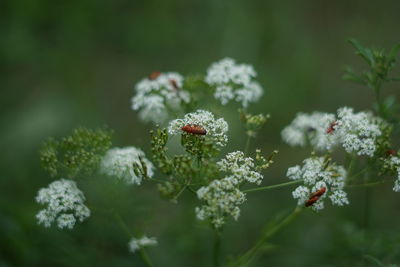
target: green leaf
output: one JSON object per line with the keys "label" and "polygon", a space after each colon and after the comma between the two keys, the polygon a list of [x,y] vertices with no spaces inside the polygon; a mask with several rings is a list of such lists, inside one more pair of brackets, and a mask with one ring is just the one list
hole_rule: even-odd
{"label": "green leaf", "polygon": [[374,60],[372,51],[369,49],[362,46],[357,40],[353,39],[348,39],[348,42],[356,49],[356,53],[359,54],[371,67],[374,63]]}
{"label": "green leaf", "polygon": [[363,76],[358,75],[353,71],[351,67],[347,66],[346,66],[344,70],[345,73],[342,78],[345,80],[354,81],[352,82],[358,83],[364,85],[366,85],[366,81],[361,77]]}
{"label": "green leaf", "polygon": [[394,46],[392,48],[389,54],[389,60],[395,60],[395,59],[397,55],[400,50],[400,43],[398,44],[397,44]]}
{"label": "green leaf", "polygon": [[378,259],[370,255],[363,255],[363,257],[372,263],[375,263],[377,266],[384,267],[384,264]]}

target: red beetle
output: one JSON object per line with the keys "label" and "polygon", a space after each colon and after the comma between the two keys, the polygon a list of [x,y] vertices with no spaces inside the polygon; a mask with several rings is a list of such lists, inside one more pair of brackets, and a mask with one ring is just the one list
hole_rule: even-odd
{"label": "red beetle", "polygon": [[311,193],[311,194],[309,198],[305,203],[306,208],[307,207],[311,206],[320,199],[320,198],[326,191],[326,187],[323,187],[318,190],[318,191]]}
{"label": "red beetle", "polygon": [[169,82],[173,87],[176,91],[177,89],[178,91],[179,87],[177,83],[176,80],[172,79],[170,79]]}
{"label": "red beetle", "polygon": [[386,151],[386,155],[389,156],[393,156],[397,154],[397,151],[393,149],[390,149]]}
{"label": "red beetle", "polygon": [[154,80],[158,78],[161,74],[161,72],[157,71],[153,72],[149,75],[149,79],[151,80]]}
{"label": "red beetle", "polygon": [[181,130],[185,132],[197,135],[206,135],[207,131],[202,127],[198,125],[189,125],[189,124],[182,127]]}
{"label": "red beetle", "polygon": [[310,198],[315,197],[315,196],[319,198],[320,197],[326,192],[326,187],[323,187],[321,188],[317,191],[312,193],[310,197]]}
{"label": "red beetle", "polygon": [[328,134],[332,133],[335,129],[334,127],[338,124],[337,123],[336,121],[331,123],[326,131],[327,135]]}
{"label": "red beetle", "polygon": [[306,201],[305,206],[307,207],[311,206],[316,202],[320,199],[319,198],[318,196],[313,196],[315,197],[312,197],[308,200]]}

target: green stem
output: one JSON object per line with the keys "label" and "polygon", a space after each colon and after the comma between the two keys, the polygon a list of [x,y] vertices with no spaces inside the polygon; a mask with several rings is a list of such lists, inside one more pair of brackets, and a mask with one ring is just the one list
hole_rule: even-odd
{"label": "green stem", "polygon": [[373,182],[361,184],[350,185],[346,186],[347,188],[360,187],[372,187],[378,185],[380,185],[384,183],[389,180],[383,180],[381,181]]}
{"label": "green stem", "polygon": [[295,219],[299,215],[302,210],[302,206],[297,206],[290,214],[277,224],[275,225],[271,228],[266,229],[261,238],[256,242],[254,246],[249,249],[248,251],[238,258],[238,260],[232,265],[235,266],[242,266],[247,265],[269,238],[279,231],[285,226],[287,225]]}
{"label": "green stem", "polygon": [[129,237],[132,237],[133,235],[130,229],[122,218],[120,214],[117,211],[113,210],[114,217],[115,217],[120,226]]}
{"label": "green stem", "polygon": [[244,154],[247,155],[248,155],[249,149],[250,149],[251,137],[252,136],[248,135],[247,136],[245,147]]}
{"label": "green stem", "polygon": [[357,173],[347,178],[346,181],[347,184],[355,178],[364,173],[367,171],[369,167],[367,167],[363,169]]}
{"label": "green stem", "polygon": [[220,262],[221,244],[221,233],[220,231],[215,229],[214,232],[214,238],[213,255],[213,265],[214,267],[218,267],[220,266]]}
{"label": "green stem", "polygon": [[141,257],[143,261],[148,267],[152,267],[153,265],[145,249],[143,248],[141,248],[139,252],[140,252]]}
{"label": "green stem", "polygon": [[301,183],[304,180],[300,179],[302,180],[297,180],[283,183],[279,184],[277,184],[261,187],[253,188],[245,190],[242,191],[246,193],[249,192],[262,191],[272,189],[283,187],[295,184]]}
{"label": "green stem", "polygon": [[[367,230],[369,226],[370,208],[371,196],[371,192],[369,187],[365,187],[365,193],[364,210],[364,226],[366,230]],[[368,178],[367,174],[368,173],[364,174],[364,182],[367,182]]]}
{"label": "green stem", "polygon": [[[121,216],[118,212],[114,210],[113,212],[114,216],[119,224],[120,226],[129,237],[133,237],[134,236],[130,229],[125,222]],[[140,255],[143,261],[148,267],[152,267],[153,265],[151,262],[149,257],[146,252],[144,248],[141,248],[139,252]]]}
{"label": "green stem", "polygon": [[357,158],[353,155],[352,154],[350,162],[347,169],[347,174],[350,175],[355,163],[356,159]]}

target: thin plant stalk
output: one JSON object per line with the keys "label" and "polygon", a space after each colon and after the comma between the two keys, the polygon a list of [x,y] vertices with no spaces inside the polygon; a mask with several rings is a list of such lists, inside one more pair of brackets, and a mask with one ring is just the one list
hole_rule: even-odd
{"label": "thin plant stalk", "polygon": [[236,267],[241,266],[246,266],[258,252],[262,247],[268,240],[272,236],[294,220],[294,219],[298,217],[298,216],[302,210],[302,206],[297,206],[290,214],[281,221],[272,227],[271,228],[267,228],[261,237],[255,244],[254,246],[250,248],[247,252],[240,256],[236,262],[232,265]]}
{"label": "thin plant stalk", "polygon": [[250,149],[251,137],[248,133],[247,135],[246,143],[245,145],[244,154],[247,155],[248,155],[249,149]]}
{"label": "thin plant stalk", "polygon": [[243,190],[243,192],[248,193],[248,192],[263,191],[277,188],[289,186],[295,184],[301,183],[304,180],[300,179],[302,180],[297,180],[283,183],[279,184],[276,184],[262,187],[258,187],[245,190]]}
{"label": "thin plant stalk", "polygon": [[[130,229],[125,222],[122,217],[118,212],[114,210],[113,212],[114,216],[119,224],[120,226],[124,231],[130,238],[134,236],[133,235]],[[140,248],[139,253],[143,261],[148,267],[152,267],[153,265],[151,261],[144,248]]]}
{"label": "thin plant stalk", "polygon": [[213,255],[213,266],[215,267],[219,267],[220,265],[221,246],[221,231],[217,229],[214,229],[214,238]]}

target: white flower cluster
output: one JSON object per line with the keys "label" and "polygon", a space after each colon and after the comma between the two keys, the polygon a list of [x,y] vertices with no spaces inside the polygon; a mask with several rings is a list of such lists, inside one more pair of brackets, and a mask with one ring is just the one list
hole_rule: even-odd
{"label": "white flower cluster", "polygon": [[396,174],[397,174],[397,178],[395,181],[394,188],[393,186],[393,191],[398,192],[400,192],[400,158],[396,156],[391,156],[390,158],[386,160],[386,164],[388,164],[391,169],[395,170]]}
{"label": "white flower cluster", "polygon": [[214,180],[207,186],[201,187],[197,192],[197,197],[205,204],[195,209],[196,215],[199,220],[210,220],[212,225],[216,228],[220,228],[225,222],[225,216],[231,215],[236,221],[240,214],[240,209],[238,206],[246,200],[245,195],[238,187],[239,181],[233,175],[219,180]]}
{"label": "white flower cluster", "polygon": [[220,171],[229,173],[229,175],[222,179],[213,181],[207,186],[201,187],[197,192],[198,199],[205,203],[200,207],[196,207],[196,215],[199,220],[210,220],[215,229],[221,227],[225,222],[225,217],[231,215],[236,221],[240,214],[240,210],[239,205],[243,203],[246,199],[246,195],[240,189],[240,185],[245,182],[260,184],[263,178],[262,174],[257,171],[256,172],[254,160],[249,157],[245,157],[243,152],[239,151],[227,154],[225,158],[217,162]]}
{"label": "white flower cluster", "polygon": [[[345,181],[347,174],[346,170],[341,166],[327,162],[324,157],[311,157],[303,161],[303,166],[295,166],[288,169],[287,173],[287,177],[292,180],[298,180],[302,179],[304,184],[296,188],[292,193],[293,197],[298,200],[298,205],[303,205],[307,203],[316,211],[318,211],[324,208],[324,204],[323,200],[328,197],[334,205],[342,206],[349,204],[346,192],[343,189],[345,185]],[[319,190],[323,190],[321,194],[313,198],[313,194],[315,195]]]}
{"label": "white flower cluster", "polygon": [[[115,176],[129,184],[133,184],[140,185],[143,177],[142,172],[146,171],[146,177],[152,177],[154,173],[154,167],[152,163],[145,157],[145,153],[141,150],[137,148],[133,147],[126,147],[124,148],[113,148],[107,151],[101,162],[100,167],[100,172],[107,175],[111,176]],[[141,159],[145,166],[142,166]],[[141,170],[136,169],[140,167]]]}
{"label": "white flower cluster", "polygon": [[90,216],[90,211],[84,204],[85,198],[82,192],[77,187],[75,182],[71,180],[61,179],[51,183],[47,188],[40,189],[36,197],[36,201],[40,204],[47,204],[47,208],[40,210],[36,216],[38,223],[43,225],[46,227],[50,227],[52,223],[56,220],[58,228],[67,228],[72,229],[78,219],[81,222]]}
{"label": "white flower cluster", "polygon": [[180,111],[182,103],[190,103],[190,93],[182,88],[184,78],[179,74],[174,72],[162,73],[151,73],[150,77],[142,79],[135,87],[136,94],[132,99],[132,110],[140,110],[139,116],[145,121],[149,121],[157,124],[165,122],[169,117],[169,110],[176,111]]}
{"label": "white flower cluster", "polygon": [[323,151],[330,147],[332,143],[328,134],[327,135],[327,130],[330,124],[333,123],[336,119],[334,114],[325,113],[319,112],[314,112],[310,114],[302,113],[298,113],[295,118],[291,123],[291,124],[284,128],[281,134],[284,141],[288,144],[292,146],[299,146],[303,147],[309,143],[315,150],[319,151]]}
{"label": "white flower cluster", "polygon": [[131,253],[135,253],[138,250],[144,247],[152,246],[156,246],[158,243],[156,239],[157,238],[144,236],[140,238],[131,238],[128,245],[129,246],[129,250]]}
{"label": "white flower cluster", "polygon": [[376,150],[376,139],[381,135],[381,131],[379,125],[381,121],[380,119],[367,112],[362,112],[354,113],[352,108],[344,107],[337,110],[337,119],[334,126],[333,125],[332,137],[336,137],[348,153],[355,153],[358,155],[366,155],[372,157]]}
{"label": "white flower cluster", "polygon": [[217,162],[220,171],[225,172],[231,173],[233,177],[235,177],[240,183],[246,181],[250,183],[254,183],[258,185],[262,182],[263,176],[261,173],[255,170],[255,165],[254,160],[250,157],[245,157],[244,153],[240,151],[238,151],[227,154],[225,158]]}
{"label": "white flower cluster", "polygon": [[299,113],[290,125],[285,128],[282,132],[282,137],[285,142],[293,146],[304,146],[309,142],[315,150],[319,151],[330,150],[336,146],[341,144],[347,153],[355,153],[358,155],[366,155],[372,157],[376,150],[376,140],[381,134],[380,126],[382,120],[368,112],[362,112],[354,113],[352,108],[343,107],[338,109],[337,115],[325,113],[317,112],[310,114]]}
{"label": "white flower cluster", "polygon": [[230,58],[226,58],[214,63],[208,68],[205,80],[208,84],[216,88],[214,95],[214,97],[224,105],[233,99],[236,101],[241,103],[243,107],[247,107],[249,103],[258,101],[261,96],[262,96],[263,90],[259,83],[253,80],[257,75],[254,69],[251,65],[243,64],[236,64],[234,60]]}
{"label": "white flower cluster", "polygon": [[177,119],[170,122],[168,129],[169,134],[173,135],[180,134],[191,134],[182,130],[184,126],[196,127],[200,127],[206,131],[204,137],[211,141],[218,147],[224,147],[229,139],[226,134],[228,130],[228,125],[226,121],[222,118],[216,120],[211,112],[203,110],[198,110],[194,112],[186,114],[183,119]]}

